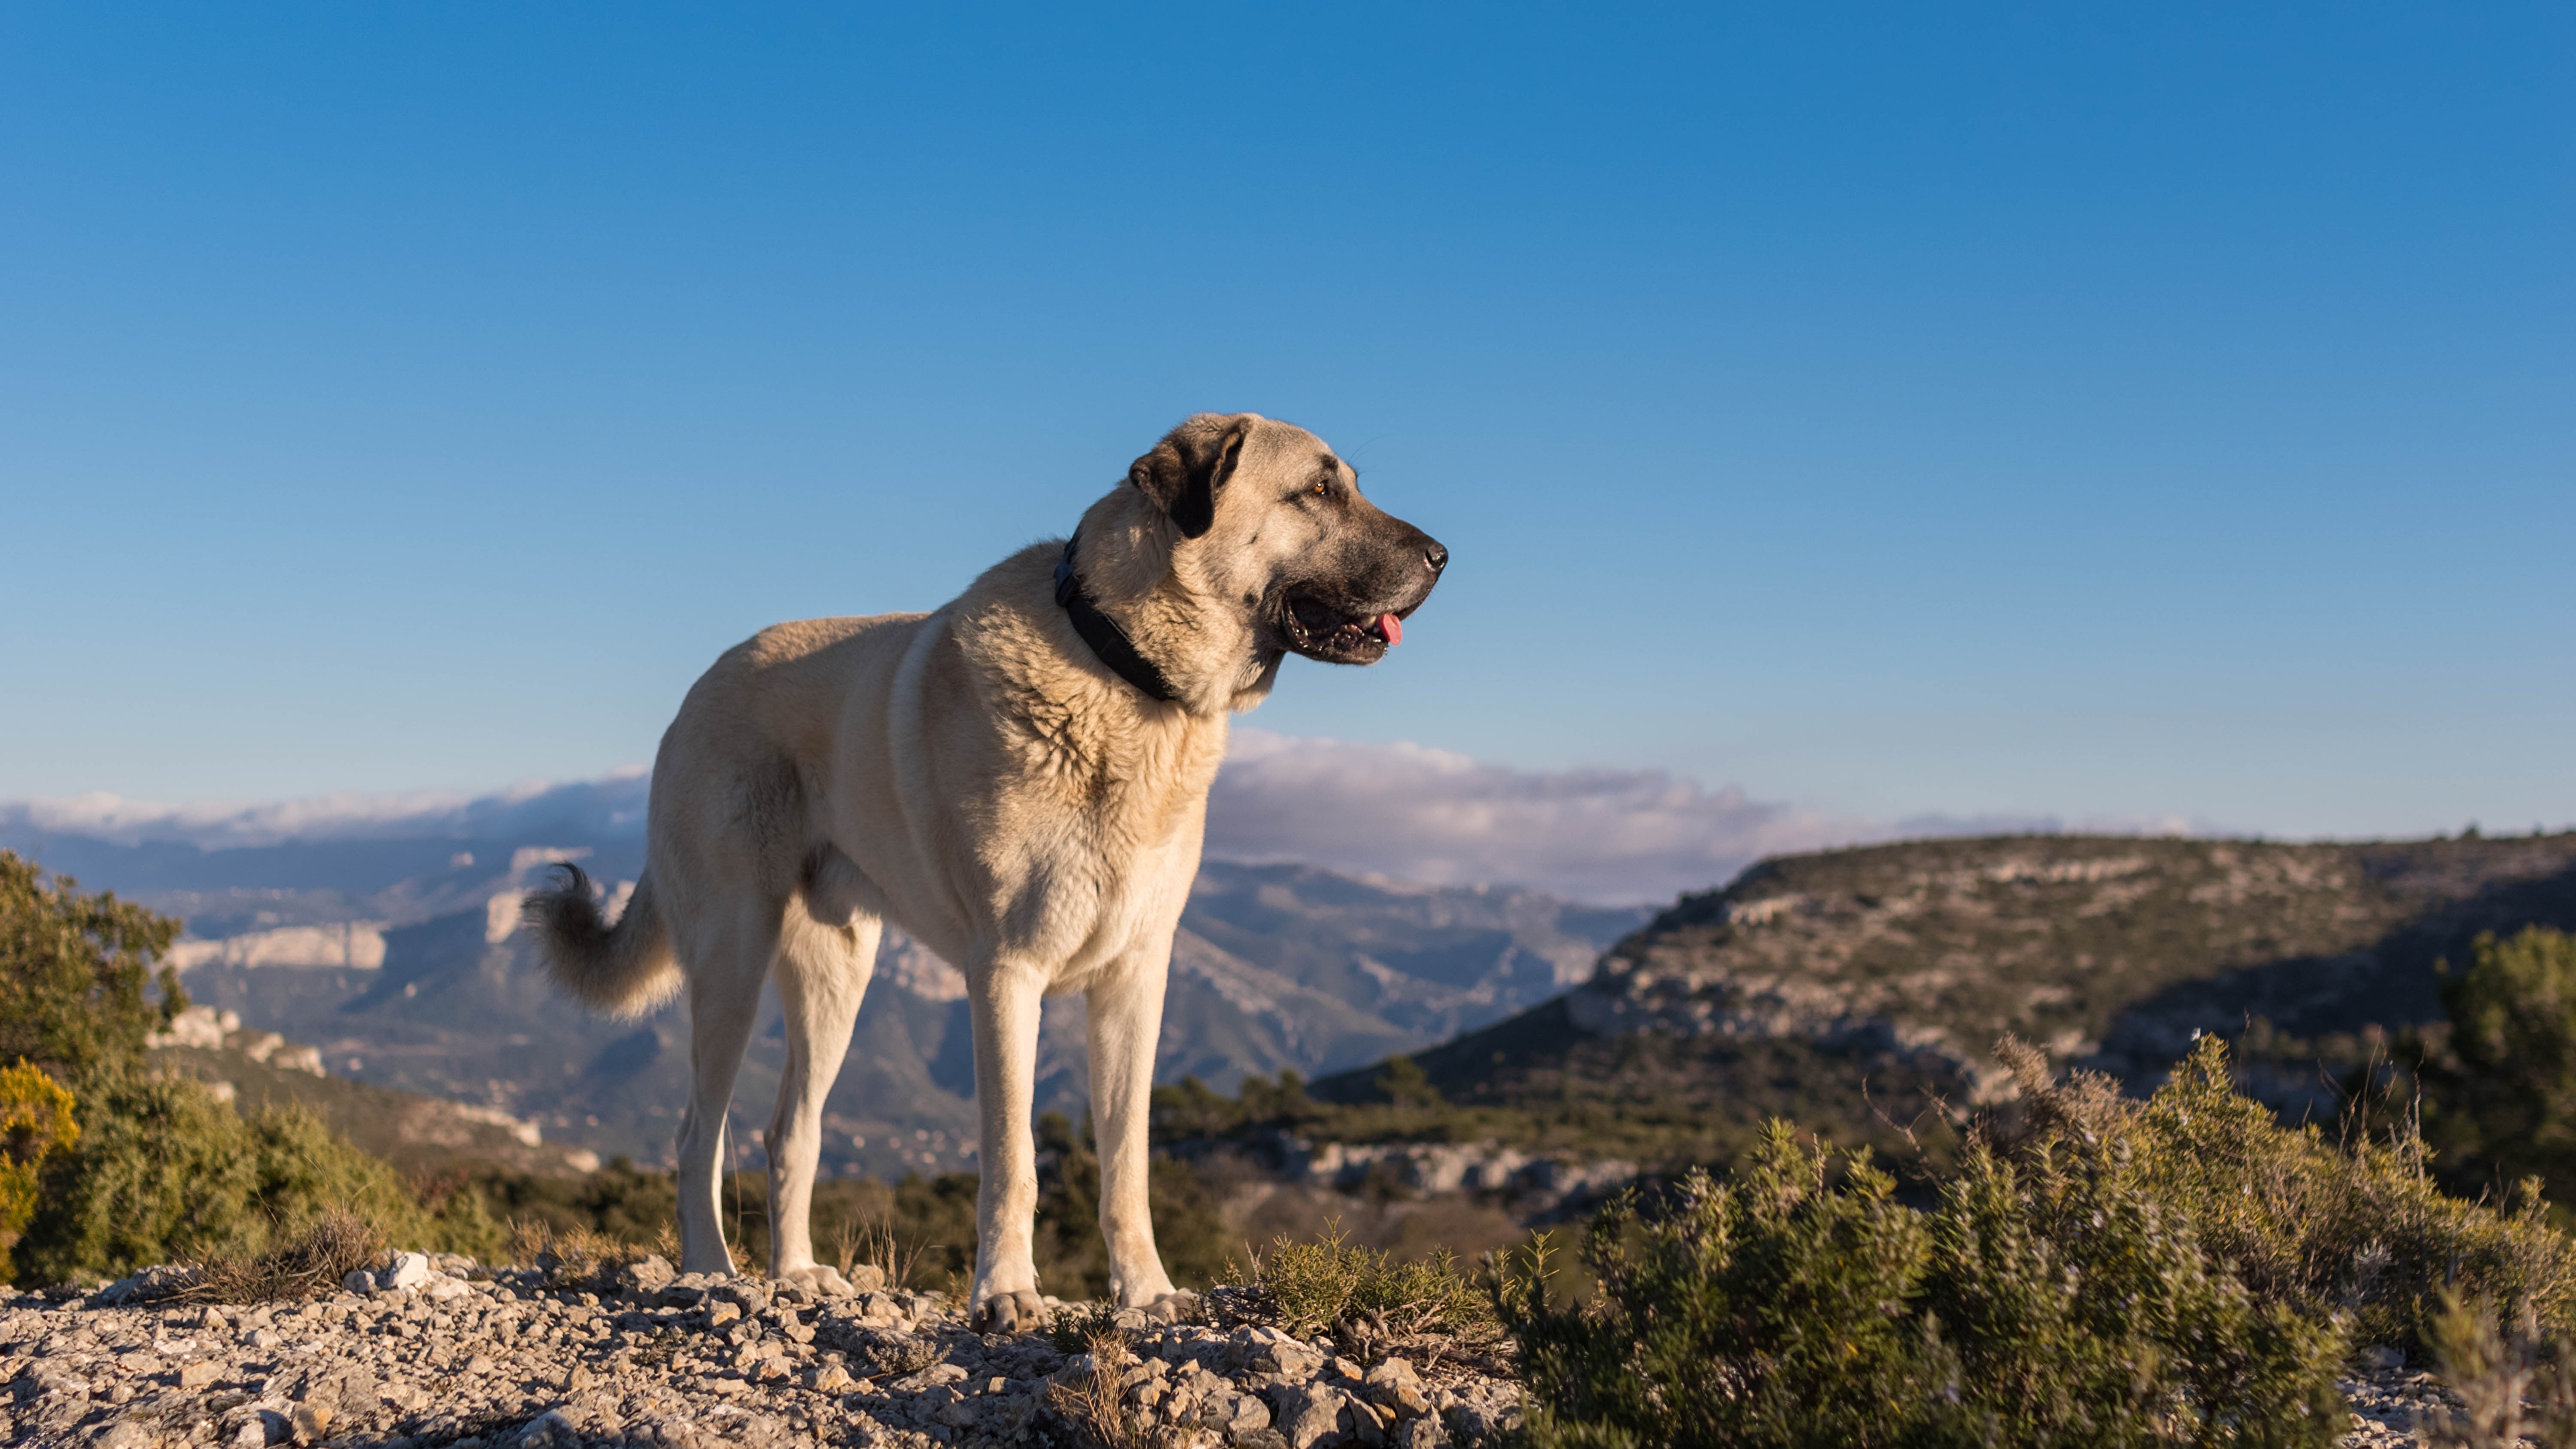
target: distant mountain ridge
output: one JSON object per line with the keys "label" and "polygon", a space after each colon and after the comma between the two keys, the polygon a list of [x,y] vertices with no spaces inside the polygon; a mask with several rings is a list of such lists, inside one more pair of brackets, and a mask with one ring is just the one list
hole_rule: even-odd
{"label": "distant mountain ridge", "polygon": [[[539,973],[528,941],[513,933],[516,899],[555,859],[577,859],[602,882],[630,882],[641,869],[642,837],[630,828],[601,833],[593,811],[500,822],[506,833],[253,844],[211,849],[0,826],[0,845],[190,923],[174,956],[196,1001],[240,1014],[245,1026],[317,1045],[332,1076],[447,1099],[539,1123],[548,1143],[665,1161],[687,1090],[685,1008],[638,1023],[611,1023],[559,998]],[[1600,950],[1647,918],[1645,909],[1576,906],[1539,892],[1363,880],[1306,866],[1208,863],[1196,883],[1175,946],[1158,1078],[1199,1077],[1228,1090],[1247,1073],[1321,1073],[1433,1044],[1546,999],[1588,976]],[[962,978],[898,931],[889,931],[839,1084],[827,1102],[827,1168],[884,1174],[964,1164],[974,1135],[971,1058]],[[1041,1106],[1078,1113],[1087,1094],[1081,1000],[1059,997],[1047,1005],[1038,1074]],[[773,1097],[784,1048],[772,1003],[736,1088],[735,1152],[748,1161]]]}

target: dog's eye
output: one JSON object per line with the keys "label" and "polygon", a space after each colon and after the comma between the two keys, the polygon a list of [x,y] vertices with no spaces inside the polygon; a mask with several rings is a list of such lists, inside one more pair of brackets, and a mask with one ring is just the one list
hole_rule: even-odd
{"label": "dog's eye", "polygon": [[1330,493],[1330,480],[1318,479],[1308,490],[1311,495],[1320,498],[1328,497]]}

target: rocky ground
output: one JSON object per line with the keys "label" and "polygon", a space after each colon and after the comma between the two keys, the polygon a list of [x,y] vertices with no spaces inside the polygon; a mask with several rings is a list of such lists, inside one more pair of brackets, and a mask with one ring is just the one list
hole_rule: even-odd
{"label": "rocky ground", "polygon": [[966,1331],[957,1305],[941,1296],[877,1290],[830,1297],[747,1278],[672,1277],[656,1258],[583,1288],[550,1286],[547,1275],[403,1253],[382,1274],[322,1300],[250,1306],[143,1298],[172,1286],[163,1279],[133,1279],[85,1299],[0,1299],[0,1443],[144,1449],[296,1443],[358,1446],[679,1445],[1085,1445],[1315,1449],[1317,1445],[1478,1446],[1517,1422],[1518,1393],[1495,1360],[1416,1350],[1364,1364],[1270,1327],[1155,1324],[1131,1310],[1102,1355],[1063,1351],[1047,1335],[985,1337]]}
{"label": "rocky ground", "polygon": [[[828,1296],[748,1278],[675,1277],[655,1258],[576,1288],[537,1270],[488,1270],[459,1259],[406,1254],[327,1299],[248,1306],[148,1297],[187,1280],[143,1275],[82,1299],[26,1295],[0,1302],[0,1443],[150,1449],[180,1446],[483,1446],[1050,1445],[1118,1449],[1310,1449],[1347,1445],[1469,1449],[1498,1443],[1520,1414],[1507,1362],[1452,1346],[1414,1345],[1364,1363],[1267,1326],[1159,1325],[1137,1312],[1065,1309],[1113,1332],[1099,1356],[1041,1335],[982,1336],[967,1331],[954,1301],[932,1294],[874,1291]],[[2379,1365],[2346,1381],[2351,1449],[2418,1443],[2417,1424],[2452,1402],[2437,1381],[2378,1349]]]}
{"label": "rocky ground", "polygon": [[2344,1449],[2388,1449],[2427,1442],[2417,1428],[2428,1421],[2440,1421],[2452,1413],[2459,1401],[2432,1374],[2393,1363],[2386,1367],[2373,1369],[2341,1383],[2352,1425],[2340,1442]]}

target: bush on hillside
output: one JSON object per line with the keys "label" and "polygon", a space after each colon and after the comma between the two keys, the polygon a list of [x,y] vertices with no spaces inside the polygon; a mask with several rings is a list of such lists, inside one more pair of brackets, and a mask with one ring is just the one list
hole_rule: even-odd
{"label": "bush on hillside", "polygon": [[2407,1121],[2393,1118],[2335,1141],[2317,1127],[2283,1128],[2269,1110],[2233,1090],[2222,1044],[2208,1036],[2142,1108],[2119,1099],[2106,1081],[2079,1074],[2067,1084],[2031,1090],[2046,1074],[2035,1055],[2019,1048],[2013,1064],[2041,1124],[2032,1147],[2066,1153],[2087,1133],[2128,1145],[2133,1189],[2189,1213],[2204,1244],[2261,1296],[2315,1313],[2348,1310],[2363,1341],[2416,1349],[2447,1287],[2557,1328],[2576,1324],[2576,1247],[2552,1228],[2538,1184],[2522,1183],[2502,1208],[2445,1194],[2431,1171],[2432,1155]]}
{"label": "bush on hillside", "polygon": [[1446,1105],[1441,1094],[1412,1056],[1397,1055],[1388,1058],[1373,1082],[1374,1089],[1395,1107],[1431,1110]]}
{"label": "bush on hillside", "polygon": [[2079,1174],[2056,1199],[1994,1151],[1975,1151],[1930,1215],[1893,1201],[1893,1179],[1859,1159],[1834,1183],[1831,1151],[1804,1148],[1781,1123],[1733,1184],[1692,1173],[1658,1213],[1618,1203],[1596,1224],[1586,1254],[1601,1290],[1590,1308],[1557,1310],[1543,1303],[1544,1280],[1530,1270],[1505,1278],[1499,1304],[1521,1344],[1533,1408],[1528,1437],[1537,1445],[1822,1446],[2208,1442],[2329,1444],[2339,1432],[2335,1376],[2347,1348],[2338,1327],[2261,1303],[2211,1263],[2179,1216],[2114,1190],[2106,1174]]}
{"label": "bush on hillside", "polygon": [[[347,1144],[307,1113],[271,1111],[247,1120],[197,1082],[151,1073],[144,1064],[150,1036],[187,1005],[174,972],[161,962],[180,923],[40,871],[33,863],[0,850],[0,1049],[41,1067],[52,1095],[12,1076],[6,1085],[10,1166],[0,1176],[0,1230],[9,1227],[9,1181],[32,1175],[34,1187],[22,1234],[10,1245],[12,1281],[52,1282],[116,1275],[159,1263],[247,1262],[305,1235],[332,1213],[351,1214],[402,1245],[480,1251],[497,1247],[502,1234],[475,1199],[456,1198],[424,1206],[388,1166]],[[38,1119],[80,1123],[41,1154],[32,1149]]]}
{"label": "bush on hillside", "polygon": [[79,1140],[72,1095],[41,1070],[22,1059],[13,1066],[0,1069],[0,1282],[11,1278],[11,1252],[34,1215],[43,1166],[47,1158]]}
{"label": "bush on hillside", "polygon": [[[156,964],[176,937],[181,924],[105,893],[84,896],[67,876],[46,877],[34,863],[0,849],[0,1060],[26,1058],[78,1092],[82,1078],[95,1071],[129,1067],[141,1060],[149,1033],[166,1025],[187,1004],[174,970]],[[146,993],[157,984],[157,1001]]]}
{"label": "bush on hillside", "polygon": [[1293,1069],[1285,1069],[1275,1084],[1259,1074],[1246,1075],[1233,1099],[1223,1096],[1192,1075],[1173,1085],[1154,1087],[1149,1101],[1156,1141],[1215,1139],[1265,1126],[1291,1131],[1325,1120],[1335,1110],[1308,1097],[1303,1077]]}
{"label": "bush on hillside", "polygon": [[2223,1047],[2212,1037],[2143,1105],[2089,1073],[2055,1084],[2036,1053],[2007,1042],[2004,1053],[2023,1088],[2022,1128],[2008,1139],[1980,1133],[1925,1213],[1895,1201],[1893,1180],[1861,1156],[1841,1162],[1779,1123],[1731,1184],[1694,1173],[1656,1207],[1627,1196],[1596,1221],[1583,1254],[1599,1289],[1582,1307],[1550,1303],[1544,1261],[1525,1256],[1498,1281],[1498,1304],[1524,1350],[1535,1444],[1627,1445],[2331,1443],[2340,1430],[2335,1376],[2354,1340],[2415,1345],[2451,1288],[2545,1325],[2565,1325],[2576,1302],[2576,1256],[2531,1203],[2511,1215],[2442,1195],[2427,1176],[2422,1146],[2405,1138],[2335,1144],[2313,1129],[2290,1131],[2232,1089]]}
{"label": "bush on hillside", "polygon": [[2466,970],[2454,971],[2444,962],[2441,995],[2448,1023],[2404,1035],[2392,1055],[2403,1068],[2396,1080],[2364,1099],[2383,1114],[2391,1105],[2420,1107],[2422,1137],[2435,1153],[2438,1174],[2457,1191],[2498,1193],[2527,1177],[2537,1178],[2562,1211],[2576,1200],[2576,935],[2534,925],[2508,939],[2479,935]]}
{"label": "bush on hillside", "polygon": [[334,1211],[354,1214],[398,1246],[472,1252],[495,1250],[502,1235],[476,1201],[456,1200],[437,1213],[422,1206],[388,1165],[355,1149],[306,1112],[269,1110],[248,1121],[194,1080],[132,1072],[96,1075],[82,1104],[85,1128],[78,1143],[49,1162],[42,1176],[41,1202],[16,1252],[20,1281],[49,1283],[119,1275],[147,1265],[252,1258],[302,1233]]}

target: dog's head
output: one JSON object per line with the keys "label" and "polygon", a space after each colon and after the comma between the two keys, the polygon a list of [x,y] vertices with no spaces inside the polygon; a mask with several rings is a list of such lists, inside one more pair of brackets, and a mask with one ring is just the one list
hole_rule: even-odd
{"label": "dog's head", "polygon": [[1423,531],[1382,511],[1359,492],[1357,471],[1316,436],[1296,426],[1250,414],[1200,414],[1185,421],[1133,464],[1127,482],[1166,515],[1177,534],[1170,567],[1193,591],[1242,615],[1261,654],[1274,659],[1284,651],[1331,663],[1374,664],[1402,635],[1401,622],[1425,601],[1447,563],[1447,550]]}

